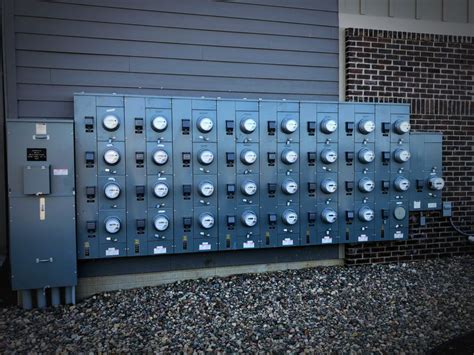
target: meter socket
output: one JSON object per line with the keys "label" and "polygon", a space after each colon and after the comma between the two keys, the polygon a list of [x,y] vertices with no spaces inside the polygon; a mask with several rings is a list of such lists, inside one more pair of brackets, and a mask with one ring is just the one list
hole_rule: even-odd
{"label": "meter socket", "polygon": [[167,119],[163,116],[159,115],[155,117],[154,117],[151,123],[152,127],[153,130],[157,132],[161,132],[165,131],[168,125]]}
{"label": "meter socket", "polygon": [[247,227],[252,227],[256,225],[258,220],[256,213],[252,211],[244,211],[241,216],[241,220],[243,224]]}
{"label": "meter socket", "polygon": [[298,154],[295,150],[289,149],[287,148],[282,151],[281,156],[282,161],[286,164],[295,164],[298,159]]}

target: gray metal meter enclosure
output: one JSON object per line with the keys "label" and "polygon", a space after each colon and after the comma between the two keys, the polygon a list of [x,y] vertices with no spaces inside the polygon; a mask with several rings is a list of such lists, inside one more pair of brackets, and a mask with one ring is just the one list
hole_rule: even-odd
{"label": "gray metal meter enclosure", "polygon": [[409,105],[403,104],[333,103],[328,102],[247,100],[111,95],[77,94],[74,103],[75,121],[8,120],[8,158],[10,250],[13,288],[21,291],[23,306],[29,308],[34,305],[33,290],[39,307],[46,306],[48,294],[53,304],[74,302],[77,260],[182,253],[202,253],[232,250],[365,242],[404,239],[408,237],[409,211],[441,209],[442,175],[442,136],[437,133],[410,133]]}
{"label": "gray metal meter enclosure", "polygon": [[39,308],[47,304],[47,293],[51,293],[51,301],[53,305],[60,303],[63,296],[66,303],[74,303],[74,287],[77,282],[76,264],[75,181],[73,126],[72,121],[46,120],[8,120],[7,125],[9,205],[9,220],[11,271],[12,288],[20,291],[24,308],[31,308],[35,298]]}
{"label": "gray metal meter enclosure", "polygon": [[78,258],[85,259],[282,247],[406,239],[408,235],[408,211],[440,208],[443,185],[441,159],[441,134],[410,134],[409,106],[404,104],[331,103],[325,102],[246,100],[80,94],[75,96],[77,236]]}

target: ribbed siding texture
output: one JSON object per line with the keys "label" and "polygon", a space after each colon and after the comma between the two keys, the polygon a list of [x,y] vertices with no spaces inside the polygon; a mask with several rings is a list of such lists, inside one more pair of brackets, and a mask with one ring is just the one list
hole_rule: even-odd
{"label": "ribbed siding texture", "polygon": [[15,0],[14,5],[14,21],[16,56],[16,85],[19,117],[73,118],[72,96],[74,92],[116,93],[215,97],[338,100],[338,24],[337,1],[311,0],[251,0],[229,1],[203,0],[133,0],[89,0],[61,1]]}

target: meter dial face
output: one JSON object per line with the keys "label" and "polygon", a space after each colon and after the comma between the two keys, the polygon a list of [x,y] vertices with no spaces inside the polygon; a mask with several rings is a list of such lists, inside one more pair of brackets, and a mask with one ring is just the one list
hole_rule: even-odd
{"label": "meter dial face", "polygon": [[282,213],[282,219],[285,224],[290,225],[294,225],[297,223],[298,219],[298,215],[297,214],[294,210],[288,209]]}
{"label": "meter dial face", "polygon": [[396,190],[402,192],[407,191],[410,187],[410,182],[407,178],[400,176],[396,178],[394,182],[394,186]]}
{"label": "meter dial face", "polygon": [[212,214],[205,212],[207,213],[202,213],[199,217],[199,222],[202,228],[207,229],[209,229],[213,227],[215,222],[214,218]]}
{"label": "meter dial face", "polygon": [[406,210],[405,208],[401,206],[397,206],[394,210],[393,213],[395,219],[399,220],[403,220],[406,216]]}
{"label": "meter dial face", "polygon": [[113,149],[109,149],[107,150],[106,150],[103,156],[105,163],[109,164],[110,165],[117,165],[120,160],[120,154],[117,150]]}
{"label": "meter dial face", "polygon": [[214,153],[209,150],[201,150],[203,151],[199,152],[198,157],[199,162],[204,165],[210,165],[214,160]]}
{"label": "meter dial face", "polygon": [[374,131],[375,129],[375,122],[369,119],[364,119],[359,122],[358,126],[360,133],[364,134],[368,134]]}
{"label": "meter dial face", "polygon": [[373,180],[369,178],[365,177],[360,180],[358,185],[361,192],[371,192],[374,190],[375,186],[375,184]]}
{"label": "meter dial face", "polygon": [[328,194],[332,194],[332,193],[336,192],[337,188],[337,182],[332,179],[326,178],[328,179],[324,179],[321,183],[321,187],[322,191]]}
{"label": "meter dial face", "polygon": [[109,199],[117,199],[119,196],[121,191],[120,186],[116,183],[110,182],[105,185],[104,190],[105,196]]}
{"label": "meter dial face", "polygon": [[428,185],[431,190],[438,190],[438,191],[443,189],[445,185],[445,182],[443,178],[439,177],[433,177],[428,180]]}
{"label": "meter dial face", "polygon": [[294,164],[298,159],[298,153],[295,151],[291,149],[284,149],[282,152],[281,157],[282,161],[287,164]]}
{"label": "meter dial face", "polygon": [[403,148],[397,148],[394,153],[394,157],[397,162],[402,163],[406,162],[410,159],[411,155],[411,153],[407,150]]}
{"label": "meter dial face", "polygon": [[365,222],[369,222],[373,220],[374,218],[374,212],[371,208],[367,207],[362,207],[359,211],[358,215],[360,220]]}
{"label": "meter dial face", "polygon": [[248,134],[254,132],[257,126],[257,124],[255,120],[251,118],[246,118],[242,120],[240,124],[241,129],[243,132]]}
{"label": "meter dial face", "polygon": [[325,208],[321,213],[321,217],[324,223],[332,224],[336,222],[337,218],[337,213],[334,209],[330,208]]}
{"label": "meter dial face", "polygon": [[257,156],[256,152],[253,151],[249,149],[244,149],[241,153],[241,155],[240,155],[242,163],[249,165],[255,163]]}
{"label": "meter dial face", "polygon": [[108,131],[113,131],[119,128],[120,122],[117,116],[113,115],[114,114],[109,114],[104,117],[102,121],[103,127]]}
{"label": "meter dial face", "polygon": [[360,150],[358,154],[359,161],[362,163],[370,163],[374,161],[375,157],[375,155],[374,151],[371,150],[366,148],[364,148]]}
{"label": "meter dial face", "polygon": [[158,214],[160,215],[155,216],[153,223],[156,230],[161,232],[166,230],[167,228],[168,230],[169,223],[169,219],[164,215]]}
{"label": "meter dial face", "polygon": [[397,120],[394,125],[394,126],[396,133],[400,134],[404,134],[409,132],[411,128],[409,121],[405,120]]}
{"label": "meter dial face", "polygon": [[297,130],[298,126],[298,122],[294,119],[284,119],[281,124],[281,129],[286,133],[291,134],[289,133],[293,133]]}
{"label": "meter dial face", "polygon": [[286,179],[282,184],[282,189],[285,194],[287,194],[291,195],[296,193],[298,189],[298,185],[296,181],[292,179]]}
{"label": "meter dial face", "polygon": [[242,214],[241,219],[242,223],[246,226],[248,227],[252,227],[256,225],[258,220],[257,217],[257,215],[252,211],[244,211]]}
{"label": "meter dial face", "polygon": [[107,232],[111,234],[115,234],[119,232],[121,228],[121,224],[120,220],[116,217],[107,217],[105,221],[105,228]]}
{"label": "meter dial face", "polygon": [[153,190],[155,196],[159,198],[163,198],[167,196],[169,192],[169,188],[165,183],[159,182],[155,184]]}
{"label": "meter dial face", "polygon": [[197,123],[197,127],[201,132],[206,133],[210,132],[213,128],[214,125],[213,120],[207,117],[203,117],[199,119]]}
{"label": "meter dial face", "polygon": [[214,192],[214,186],[211,182],[207,181],[206,181],[199,183],[199,192],[202,196],[206,197],[210,197]]}
{"label": "meter dial face", "polygon": [[154,117],[152,121],[152,129],[158,132],[162,132],[167,129],[168,124],[167,119],[163,116],[159,116],[161,115]]}
{"label": "meter dial face", "polygon": [[158,165],[163,165],[167,163],[168,161],[168,154],[165,150],[161,149],[157,149],[153,154],[153,161]]}
{"label": "meter dial face", "polygon": [[321,123],[320,127],[322,132],[329,134],[335,132],[337,129],[337,123],[335,120],[331,119],[324,119]]}
{"label": "meter dial face", "polygon": [[337,155],[336,151],[330,148],[325,148],[321,153],[321,160],[325,163],[329,164],[334,163],[337,159]]}
{"label": "meter dial face", "polygon": [[241,190],[244,195],[249,196],[255,195],[257,191],[257,184],[253,181],[249,180],[245,180],[242,184],[241,186]]}

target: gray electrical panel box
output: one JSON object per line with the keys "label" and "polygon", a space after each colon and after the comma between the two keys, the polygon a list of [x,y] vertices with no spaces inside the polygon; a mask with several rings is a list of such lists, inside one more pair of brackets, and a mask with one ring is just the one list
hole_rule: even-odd
{"label": "gray electrical panel box", "polygon": [[[441,177],[441,140],[436,136],[410,135],[409,104],[340,103],[300,101],[242,100],[80,94],[75,96],[75,133],[76,139],[78,255],[79,259],[216,251],[394,240],[408,238],[408,211],[414,207],[413,199],[420,200],[420,209],[430,209],[440,205],[440,192],[444,183]],[[45,164],[35,172],[27,172],[24,179],[32,179],[28,174],[38,175],[37,184],[28,188],[28,192],[46,190],[43,169],[52,169]],[[437,194],[421,193],[415,188],[417,179],[437,190]]]}
{"label": "gray electrical panel box", "polygon": [[435,210],[442,209],[442,203],[441,198],[444,185],[442,166],[442,134],[437,132],[416,132],[411,134],[411,148],[413,152],[412,163],[412,180],[414,184],[413,189],[411,189],[410,210],[414,211]]}
{"label": "gray electrical panel box", "polygon": [[73,122],[56,120],[39,121],[33,120],[8,120],[7,126],[8,181],[9,195],[9,231],[12,286],[14,290],[27,290],[66,287],[72,287],[77,283],[76,262],[75,199],[75,174],[74,163]]}

